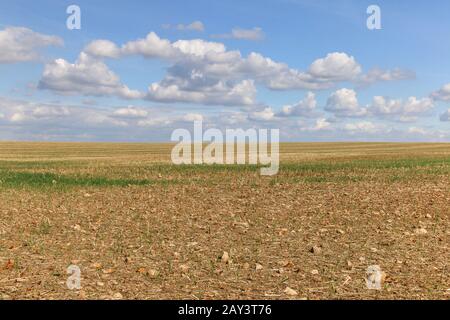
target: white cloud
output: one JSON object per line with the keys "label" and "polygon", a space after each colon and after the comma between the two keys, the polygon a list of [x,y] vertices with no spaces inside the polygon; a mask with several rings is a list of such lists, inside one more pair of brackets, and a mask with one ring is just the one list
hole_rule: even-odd
{"label": "white cloud", "polygon": [[365,85],[369,85],[378,82],[396,81],[400,80],[404,80],[415,79],[415,72],[408,70],[404,70],[397,68],[390,70],[384,70],[379,68],[375,68],[370,70],[365,74],[360,77],[357,81],[360,84]]}
{"label": "white cloud", "polygon": [[195,56],[198,57],[204,57],[209,54],[213,54],[211,55],[217,54],[224,53],[226,50],[225,46],[221,43],[215,42],[210,42],[199,39],[194,39],[192,40],[178,40],[172,44],[173,48],[178,49],[182,54]]}
{"label": "white cloud", "polygon": [[249,115],[249,119],[259,121],[269,121],[274,119],[275,115],[275,114],[271,107],[267,107],[263,109],[263,110],[251,112]]}
{"label": "white cloud", "polygon": [[237,28],[233,28],[230,34],[224,34],[214,35],[211,37],[216,38],[232,39],[245,40],[256,41],[264,39],[265,35],[262,29],[258,27],[255,27],[251,29]]}
{"label": "white cloud", "polygon": [[63,45],[63,41],[59,37],[41,34],[24,27],[8,27],[0,31],[0,63],[10,63],[30,61],[39,59],[39,54],[38,49],[49,46],[59,46]]}
{"label": "white cloud", "polygon": [[0,97],[0,104],[5,113],[5,117],[12,123],[17,125],[22,124],[28,126],[32,129],[37,129],[55,131],[61,130],[65,127],[79,127],[85,124],[95,124],[118,125],[124,126],[126,124],[110,117],[110,113],[102,109],[79,107],[63,105],[56,103],[37,103],[25,101],[20,101],[3,98]]}
{"label": "white cloud", "polygon": [[82,52],[76,62],[72,64],[63,59],[58,59],[45,65],[43,75],[39,83],[39,88],[51,90],[60,94],[78,94],[94,96],[112,95],[128,99],[136,99],[143,96],[138,92],[131,90],[126,86],[121,83],[119,77],[110,70],[105,63]]}
{"label": "white cloud", "polygon": [[401,113],[402,107],[402,101],[398,99],[397,100],[384,97],[380,96],[376,96],[373,98],[373,102],[371,108],[371,109],[373,113],[386,115],[387,114],[397,114]]}
{"label": "white cloud", "polygon": [[122,141],[167,141],[175,128],[191,128],[187,122],[203,119],[205,127],[227,128],[278,127],[282,124],[281,133],[284,138],[295,139],[329,140],[392,141],[449,141],[450,135],[449,131],[433,129],[432,125],[423,128],[419,125],[408,127],[398,124],[393,128],[376,122],[368,121],[361,121],[340,123],[340,119],[321,117],[315,119],[295,118],[288,117],[282,119],[278,118],[270,107],[246,111],[244,107],[239,111],[227,108],[217,112],[203,114],[186,112],[186,108],[182,107],[162,108],[130,106],[126,107],[89,106],[66,105],[59,102],[45,103],[39,103],[15,100],[0,97],[0,109],[4,117],[1,121],[0,132],[1,139],[18,140],[55,140]]}
{"label": "white cloud", "polygon": [[327,101],[327,104],[324,110],[334,113],[335,116],[340,117],[360,117],[365,116],[370,117],[389,118],[392,120],[403,122],[413,122],[417,120],[419,115],[424,115],[434,108],[434,101],[430,98],[425,98],[419,99],[413,96],[410,97],[405,100],[399,99],[392,99],[387,97],[379,96],[373,97],[372,105],[366,106],[361,106],[357,98],[356,92],[352,89],[343,88],[331,94]]}
{"label": "white cloud", "polygon": [[309,69],[309,73],[313,76],[322,79],[338,81],[350,80],[356,78],[361,72],[361,66],[358,64],[353,56],[349,56],[345,53],[339,52],[329,53],[325,58],[318,59],[312,63]]}
{"label": "white cloud", "polygon": [[427,131],[425,129],[417,127],[412,127],[408,128],[408,133],[418,134],[422,135],[426,135],[427,133]]}
{"label": "white cloud", "polygon": [[84,121],[88,124],[99,126],[98,125],[117,127],[126,127],[129,125],[126,121],[113,118],[106,114],[100,113],[95,113],[95,112],[90,114],[90,116],[85,118]]}
{"label": "white cloud", "polygon": [[129,106],[125,108],[120,108],[114,111],[113,115],[117,117],[130,118],[144,118],[148,116],[148,112],[146,110],[134,107],[135,106]]}
{"label": "white cloud", "polygon": [[360,121],[362,122],[350,123],[349,123],[344,126],[344,130],[349,132],[352,134],[364,133],[373,134],[385,129],[385,127],[381,125],[375,124],[371,122],[367,121]]}
{"label": "white cloud", "polygon": [[450,101],[450,83],[445,85],[442,88],[432,93],[431,96],[433,99],[443,101]]}
{"label": "white cloud", "polygon": [[273,61],[273,60],[258,53],[252,52],[245,58],[236,50],[228,51],[223,43],[205,41],[200,39],[186,40],[179,40],[172,43],[166,39],[161,39],[156,33],[150,32],[146,38],[128,42],[120,48],[120,54],[117,53],[117,47],[109,42],[91,43],[86,48],[87,52],[100,57],[109,57],[129,55],[141,55],[147,58],[163,59],[175,63],[169,68],[167,78],[176,79],[187,84],[194,72],[202,75],[206,82],[233,81],[239,81],[243,79],[252,79],[274,90],[306,89],[312,90],[329,88],[339,81],[348,81],[352,80],[361,73],[361,68],[354,58],[344,53],[331,53],[324,58],[314,61],[308,71],[304,72],[291,68],[287,64]]}
{"label": "white cloud", "polygon": [[215,105],[253,105],[255,102],[256,88],[252,80],[244,80],[236,84],[231,84],[226,82],[220,81],[209,86],[207,85],[200,86],[196,88],[194,86],[179,84],[176,81],[174,82],[169,81],[160,83],[154,83],[150,85],[146,97],[147,100],[162,102],[180,102],[197,103]]}
{"label": "white cloud", "polygon": [[276,90],[303,89],[308,89],[310,90],[326,88],[332,85],[329,83],[324,83],[324,81],[318,81],[309,74],[290,68],[286,64],[273,61],[273,60],[258,53],[252,52],[244,59],[239,56],[238,61],[232,61],[224,64],[223,68],[219,69],[218,71],[228,70],[229,73],[234,74],[244,74],[249,77],[252,77],[269,88]]}
{"label": "white cloud", "polygon": [[192,113],[188,113],[182,117],[183,120],[188,122],[199,121],[203,121],[204,119],[203,115],[199,114]]}
{"label": "white cloud", "polygon": [[238,39],[255,41],[264,39],[265,36],[261,28],[257,27],[255,27],[251,29],[233,28],[232,33],[233,38]]}
{"label": "white cloud", "polygon": [[434,104],[432,99],[428,98],[425,98],[419,99],[413,96],[408,98],[405,102],[403,106],[403,114],[420,114],[425,113],[434,108]]}
{"label": "white cloud", "polygon": [[176,56],[178,52],[172,45],[170,41],[165,39],[161,39],[156,33],[152,32],[147,35],[146,38],[128,42],[121,48],[122,54],[136,54],[141,55],[147,58],[172,58]]}
{"label": "white cloud", "polygon": [[17,113],[12,114],[10,118],[10,121],[13,122],[22,122],[28,119],[28,117],[22,112],[15,112]]}
{"label": "white cloud", "polygon": [[177,29],[180,30],[188,30],[199,31],[201,32],[205,30],[203,23],[200,21],[195,21],[187,25],[179,24],[177,25]]}
{"label": "white cloud", "polygon": [[97,57],[114,58],[118,58],[121,54],[121,50],[114,42],[107,40],[96,40],[87,45],[84,51],[89,54]]}
{"label": "white cloud", "polygon": [[314,125],[309,127],[303,127],[299,130],[304,131],[315,132],[319,131],[323,131],[332,130],[333,129],[332,125],[327,119],[323,118],[318,118],[320,119],[317,119]]}
{"label": "white cloud", "polygon": [[[93,107],[61,104],[60,102],[46,103],[37,103],[0,97],[0,109],[5,117],[1,120],[0,133],[1,139],[20,140],[70,140],[109,141],[157,141],[168,140],[174,128],[186,126],[186,121],[198,120],[202,115],[194,113],[188,114],[183,109],[170,111],[154,108],[125,107],[121,108],[103,107],[99,105]],[[147,111],[146,118],[138,109]],[[115,112],[121,110],[134,110],[129,112]],[[124,114],[128,116],[119,116]]]}
{"label": "white cloud", "polygon": [[278,115],[283,116],[304,116],[308,117],[313,116],[317,105],[316,97],[314,93],[312,92],[308,92],[305,98],[297,103],[292,105],[287,105],[283,107],[281,113]]}
{"label": "white cloud", "polygon": [[316,121],[316,124],[313,130],[322,130],[329,129],[331,127],[331,123],[326,120],[327,119],[321,118]]}
{"label": "white cloud", "polygon": [[167,126],[172,125],[174,121],[173,120],[166,117],[157,117],[153,118],[150,118],[142,120],[139,120],[137,124],[141,127],[154,127]]}
{"label": "white cloud", "polygon": [[176,24],[178,25],[165,24],[164,23],[163,28],[168,29],[173,29],[181,31],[194,31],[203,32],[205,29],[204,24],[200,21],[195,21],[189,24]]}
{"label": "white cloud", "polygon": [[[128,42],[120,47],[107,40],[99,40],[91,42],[80,55],[79,59],[73,65],[62,59],[47,64],[39,88],[50,89],[62,93],[77,93],[85,95],[112,95],[129,99],[145,99],[153,101],[172,103],[198,103],[208,105],[256,105],[256,86],[261,85],[273,90],[316,90],[330,88],[342,81],[356,81],[361,75],[361,67],[353,57],[341,52],[335,52],[313,62],[307,71],[302,71],[289,67],[286,63],[277,62],[258,53],[252,52],[245,58],[236,50],[229,51],[223,43],[206,41],[200,39],[171,41],[161,38],[153,31],[144,38]],[[160,59],[170,63],[164,78],[149,85],[148,92],[142,93],[128,89],[113,72],[108,69],[101,58],[117,58],[129,55],[140,55],[149,59]],[[366,110],[342,110],[349,106],[335,104],[328,106],[330,110],[334,108],[344,115],[360,115]],[[287,112],[299,112],[302,107],[307,110],[308,106],[297,106],[286,107]]]}
{"label": "white cloud", "polygon": [[356,92],[352,89],[343,88],[338,90],[331,94],[327,101],[327,104],[325,108],[326,111],[333,112],[337,117],[346,116],[362,116],[367,114],[366,108],[362,108],[359,104]]}
{"label": "white cloud", "polygon": [[222,123],[233,126],[234,125],[242,125],[248,122],[249,118],[247,113],[231,111],[232,112],[225,112],[219,115],[219,117]]}
{"label": "white cloud", "polygon": [[450,132],[441,130],[432,130],[419,127],[410,127],[406,132],[412,136],[421,136],[425,137],[428,141],[444,141],[450,137]]}
{"label": "white cloud", "polygon": [[413,96],[409,97],[406,101],[399,99],[390,99],[385,97],[379,96],[374,96],[372,105],[369,110],[374,114],[379,116],[400,115],[404,119],[409,119],[413,116],[425,113],[429,111],[434,108],[434,104],[433,100],[429,98],[425,98],[419,99]]}

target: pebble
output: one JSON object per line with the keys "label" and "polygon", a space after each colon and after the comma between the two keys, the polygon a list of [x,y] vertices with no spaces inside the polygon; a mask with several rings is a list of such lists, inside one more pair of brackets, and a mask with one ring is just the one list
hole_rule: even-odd
{"label": "pebble", "polygon": [[415,234],[420,235],[422,235],[427,234],[427,230],[424,228],[417,228],[414,230]]}
{"label": "pebble", "polygon": [[113,298],[118,300],[123,299],[123,295],[122,294],[118,292],[117,294],[116,292],[113,296]]}
{"label": "pebble", "polygon": [[289,287],[287,287],[284,291],[284,293],[290,296],[294,296],[298,295],[298,292],[295,290]]}
{"label": "pebble", "polygon": [[228,263],[230,262],[230,258],[228,252],[224,251],[224,252],[221,258],[222,262],[229,264]]}
{"label": "pebble", "polygon": [[322,250],[319,246],[315,246],[311,247],[309,251],[314,254],[319,254],[323,251]]}

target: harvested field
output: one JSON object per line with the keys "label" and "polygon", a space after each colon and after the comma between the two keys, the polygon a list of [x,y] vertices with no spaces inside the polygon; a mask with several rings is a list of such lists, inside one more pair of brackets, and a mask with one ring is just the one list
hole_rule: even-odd
{"label": "harvested field", "polygon": [[[260,176],[258,166],[196,165],[173,166],[170,162],[171,144],[55,143],[31,143],[1,142],[0,150],[0,298],[7,299],[376,299],[450,299],[450,144],[336,143],[297,143],[281,145],[279,174],[272,177]],[[377,264],[387,274],[381,290],[368,290],[365,283],[366,268]],[[66,285],[68,265],[78,265],[81,270],[81,290],[69,290]],[[286,291],[287,286],[297,292],[295,296]]]}

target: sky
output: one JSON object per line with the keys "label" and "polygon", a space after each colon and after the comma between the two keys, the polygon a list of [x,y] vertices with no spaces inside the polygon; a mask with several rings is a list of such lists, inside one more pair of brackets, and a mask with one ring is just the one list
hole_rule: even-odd
{"label": "sky", "polygon": [[[105,141],[156,142],[170,141],[171,133],[179,127],[192,131],[194,121],[203,121],[204,128],[279,129],[281,141],[415,141],[450,142],[450,1],[285,0],[209,1],[139,0],[117,1],[5,0],[0,2],[0,140],[43,141]],[[379,8],[380,29],[368,28],[367,21],[373,18],[373,11],[366,12],[372,4]],[[66,11],[72,4],[80,9],[79,19]],[[67,19],[70,26],[79,20],[80,28],[68,28]]]}

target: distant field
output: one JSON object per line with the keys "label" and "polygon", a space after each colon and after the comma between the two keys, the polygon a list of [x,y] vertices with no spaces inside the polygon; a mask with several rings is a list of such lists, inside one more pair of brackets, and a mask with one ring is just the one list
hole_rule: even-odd
{"label": "distant field", "polygon": [[[0,142],[0,298],[83,299],[113,298],[134,299],[186,298],[191,299],[375,299],[450,299],[450,248],[450,144],[336,143],[294,143],[281,145],[279,174],[272,177],[260,176],[258,166],[244,165],[172,165],[170,161],[172,144],[58,143],[34,143]],[[369,265],[379,265],[387,276],[381,291],[368,290],[365,285],[365,272]],[[82,289],[73,291],[66,288],[66,269],[71,263],[81,267]],[[292,288],[298,295],[285,295],[286,287]],[[228,262],[221,259],[225,251],[230,255]],[[309,252],[314,245],[321,253]]]}

